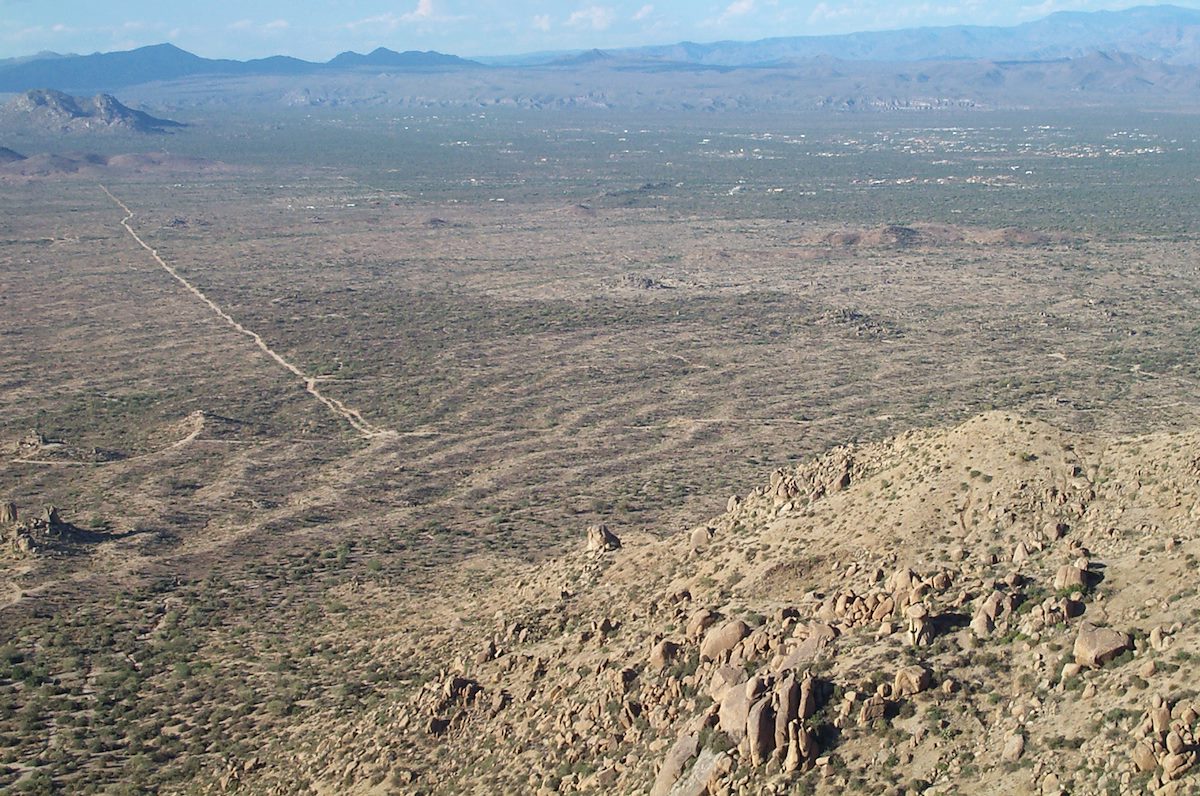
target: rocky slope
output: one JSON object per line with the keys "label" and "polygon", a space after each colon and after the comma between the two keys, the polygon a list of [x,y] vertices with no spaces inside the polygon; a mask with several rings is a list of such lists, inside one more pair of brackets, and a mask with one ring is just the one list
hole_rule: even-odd
{"label": "rocky slope", "polygon": [[126,106],[110,94],[99,94],[90,98],[74,97],[52,89],[38,89],[24,92],[14,98],[0,110],[0,121],[9,127],[32,128],[45,133],[88,132],[131,132],[142,133],[163,132],[167,129],[182,126],[179,122],[158,118]]}
{"label": "rocky slope", "polygon": [[1195,579],[1200,509],[1200,430],[1117,441],[1075,436],[1038,422],[995,411],[949,429],[910,432],[885,442],[834,449],[813,462],[778,470],[747,494],[730,498],[727,512],[672,539],[593,527],[575,556],[497,576],[481,561],[476,593],[428,600],[419,630],[397,622],[387,594],[367,584],[339,595],[353,621],[328,633],[355,640],[384,696],[365,711],[330,709],[213,773],[209,790],[250,793],[977,793],[1195,793],[1200,784],[1197,768],[1200,697],[1193,684],[1200,602]]}

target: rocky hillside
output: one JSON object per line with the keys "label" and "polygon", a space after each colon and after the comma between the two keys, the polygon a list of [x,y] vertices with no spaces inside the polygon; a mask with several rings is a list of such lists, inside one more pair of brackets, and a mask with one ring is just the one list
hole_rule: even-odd
{"label": "rocky hillside", "polygon": [[0,120],[7,126],[29,128],[48,133],[85,132],[135,132],[140,133],[163,132],[167,129],[182,126],[179,122],[154,117],[142,111],[131,109],[109,94],[99,94],[90,98],[75,97],[50,89],[39,89],[25,92],[12,99],[0,112]]}
{"label": "rocky hillside", "polygon": [[480,562],[480,590],[455,604],[431,603],[421,633],[388,632],[388,597],[365,585],[339,595],[351,620],[330,634],[358,634],[357,654],[372,663],[361,687],[381,695],[369,711],[328,711],[213,774],[212,790],[248,793],[846,793],[1196,793],[1200,695],[1192,682],[1200,643],[1193,621],[1200,608],[1196,579],[1200,509],[1200,431],[1112,441],[1080,437],[1006,413],[990,413],[948,430],[914,431],[882,443],[840,448],[800,467],[779,469],[745,495],[730,497],[727,512],[674,539],[593,527],[572,557],[491,579]]}

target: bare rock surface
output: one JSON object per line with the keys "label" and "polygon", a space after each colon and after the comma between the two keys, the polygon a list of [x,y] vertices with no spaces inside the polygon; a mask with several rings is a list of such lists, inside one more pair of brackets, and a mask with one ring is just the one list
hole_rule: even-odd
{"label": "bare rock surface", "polygon": [[622,546],[618,537],[605,525],[594,525],[587,528],[587,551],[592,552],[603,552],[617,550]]}
{"label": "bare rock surface", "polygon": [[1074,645],[1073,653],[1076,662],[1082,666],[1097,667],[1111,660],[1132,647],[1132,640],[1129,634],[1110,628],[1097,626],[1085,621],[1080,626]]}

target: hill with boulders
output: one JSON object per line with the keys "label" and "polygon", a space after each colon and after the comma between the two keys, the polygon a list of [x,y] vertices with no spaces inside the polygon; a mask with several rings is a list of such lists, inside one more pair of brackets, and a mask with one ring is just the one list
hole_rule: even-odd
{"label": "hill with boulders", "polygon": [[[1192,620],[1200,605],[1195,576],[1200,544],[1200,431],[1111,440],[1081,436],[1001,411],[947,429],[911,431],[884,442],[840,447],[800,466],[781,468],[744,494],[730,497],[726,512],[671,538],[607,527],[589,528],[574,555],[498,576],[459,603],[431,604],[421,633],[370,634],[360,644],[380,671],[408,671],[391,695],[365,711],[332,712],[266,741],[251,762],[231,760],[212,790],[245,793],[570,793],[745,794],[754,793],[1027,794],[1194,793],[1199,786],[1200,695],[1192,681],[1200,640]],[[360,626],[386,627],[387,602],[368,585],[339,595]]]}

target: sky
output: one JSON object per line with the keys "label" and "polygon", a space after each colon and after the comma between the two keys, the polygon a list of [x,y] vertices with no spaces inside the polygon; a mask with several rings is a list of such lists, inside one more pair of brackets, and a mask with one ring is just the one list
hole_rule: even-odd
{"label": "sky", "polygon": [[[0,59],[46,51],[87,54],[169,42],[202,56],[244,59],[279,54],[323,61],[347,49],[365,53],[380,45],[395,50],[438,50],[463,57],[673,43],[685,40],[703,42],[959,24],[1010,25],[1039,18],[1056,11],[1117,9],[1139,4],[1132,0],[847,0],[493,0],[188,0],[0,0]],[[1175,0],[1174,5],[1200,8],[1200,0]]]}

